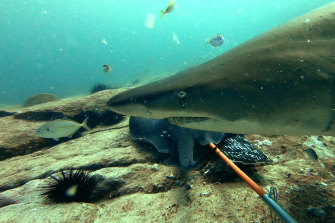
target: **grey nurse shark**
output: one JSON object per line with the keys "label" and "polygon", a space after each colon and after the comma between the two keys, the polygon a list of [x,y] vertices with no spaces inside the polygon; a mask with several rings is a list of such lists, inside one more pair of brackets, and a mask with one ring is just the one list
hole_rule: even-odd
{"label": "grey nurse shark", "polygon": [[335,3],[331,3],[325,6],[305,14],[256,37],[221,55],[203,64],[178,73],[174,76],[125,91],[111,98],[108,103],[113,111],[123,114],[158,119],[169,118],[170,122],[185,127],[203,130],[232,133],[275,135],[330,135],[335,136],[335,47]]}

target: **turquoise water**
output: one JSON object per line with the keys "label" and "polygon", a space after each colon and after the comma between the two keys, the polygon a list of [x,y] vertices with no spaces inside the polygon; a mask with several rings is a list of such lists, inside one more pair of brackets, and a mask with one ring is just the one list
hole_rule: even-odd
{"label": "turquoise water", "polygon": [[[90,87],[96,83],[105,83],[117,87],[127,86],[147,78],[156,77],[163,77],[167,73],[173,73],[204,62],[225,52],[245,41],[257,35],[306,12],[331,2],[323,0],[270,1],[266,0],[211,0],[205,1],[183,0],[177,1],[177,8],[170,14],[166,14],[162,21],[160,10],[165,9],[170,0],[149,0],[145,1],[125,0],[120,1],[112,0],[64,0],[50,1],[44,0],[36,1],[2,0],[0,10],[0,104],[14,104],[21,103],[30,96],[39,93],[51,93],[61,98],[81,94],[88,94]],[[205,40],[218,33],[222,34],[226,42],[219,48],[214,48],[205,44]],[[113,73],[105,74],[102,69],[102,64],[110,64],[113,68]]]}

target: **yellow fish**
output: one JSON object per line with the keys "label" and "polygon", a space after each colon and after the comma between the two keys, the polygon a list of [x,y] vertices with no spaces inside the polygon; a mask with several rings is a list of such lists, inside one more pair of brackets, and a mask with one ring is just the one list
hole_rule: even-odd
{"label": "yellow fish", "polygon": [[171,13],[174,9],[176,4],[176,0],[171,0],[167,7],[165,11],[161,10],[162,16],[161,14],[161,19],[163,19],[164,15],[167,13]]}
{"label": "yellow fish", "polygon": [[112,67],[110,65],[106,64],[103,65],[103,70],[106,74],[110,72],[112,72]]}

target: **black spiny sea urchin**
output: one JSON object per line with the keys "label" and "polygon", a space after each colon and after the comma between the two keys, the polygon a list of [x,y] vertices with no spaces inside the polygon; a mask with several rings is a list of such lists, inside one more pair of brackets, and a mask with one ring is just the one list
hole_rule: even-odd
{"label": "black spiny sea urchin", "polygon": [[96,84],[91,87],[90,92],[91,94],[101,91],[109,89],[111,89],[111,87],[105,84],[98,83],[100,84]]}
{"label": "black spiny sea urchin", "polygon": [[93,193],[97,186],[97,181],[95,177],[90,175],[89,171],[79,170],[75,170],[71,169],[66,171],[62,169],[60,173],[50,175],[51,178],[47,184],[41,187],[44,192],[40,195],[46,196],[50,201],[58,203],[71,202],[91,202]]}

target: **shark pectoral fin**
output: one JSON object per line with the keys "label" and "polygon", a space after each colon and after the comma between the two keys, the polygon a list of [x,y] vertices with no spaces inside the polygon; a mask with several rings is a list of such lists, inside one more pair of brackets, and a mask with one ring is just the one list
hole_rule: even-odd
{"label": "shark pectoral fin", "polygon": [[169,165],[178,166],[179,164],[178,154],[177,149],[177,143],[173,141],[171,141],[169,147],[169,149],[170,157],[163,161],[163,162],[165,165]]}
{"label": "shark pectoral fin", "polygon": [[53,140],[58,141],[59,141],[59,138],[53,138]]}
{"label": "shark pectoral fin", "polygon": [[189,168],[195,165],[194,158],[193,160],[194,141],[192,137],[190,136],[186,136],[186,137],[182,135],[178,138],[177,147],[178,156],[180,164],[183,168]]}
{"label": "shark pectoral fin", "polygon": [[169,131],[167,126],[171,124],[166,120],[160,120],[150,119],[139,117],[131,116],[129,120],[129,127],[130,133],[134,139],[143,139],[149,142],[161,153],[172,153],[174,149],[172,144],[173,144]]}
{"label": "shark pectoral fin", "polygon": [[169,158],[163,161],[164,164],[170,166],[178,166],[179,162],[178,164],[178,155],[175,153],[173,153]]}

